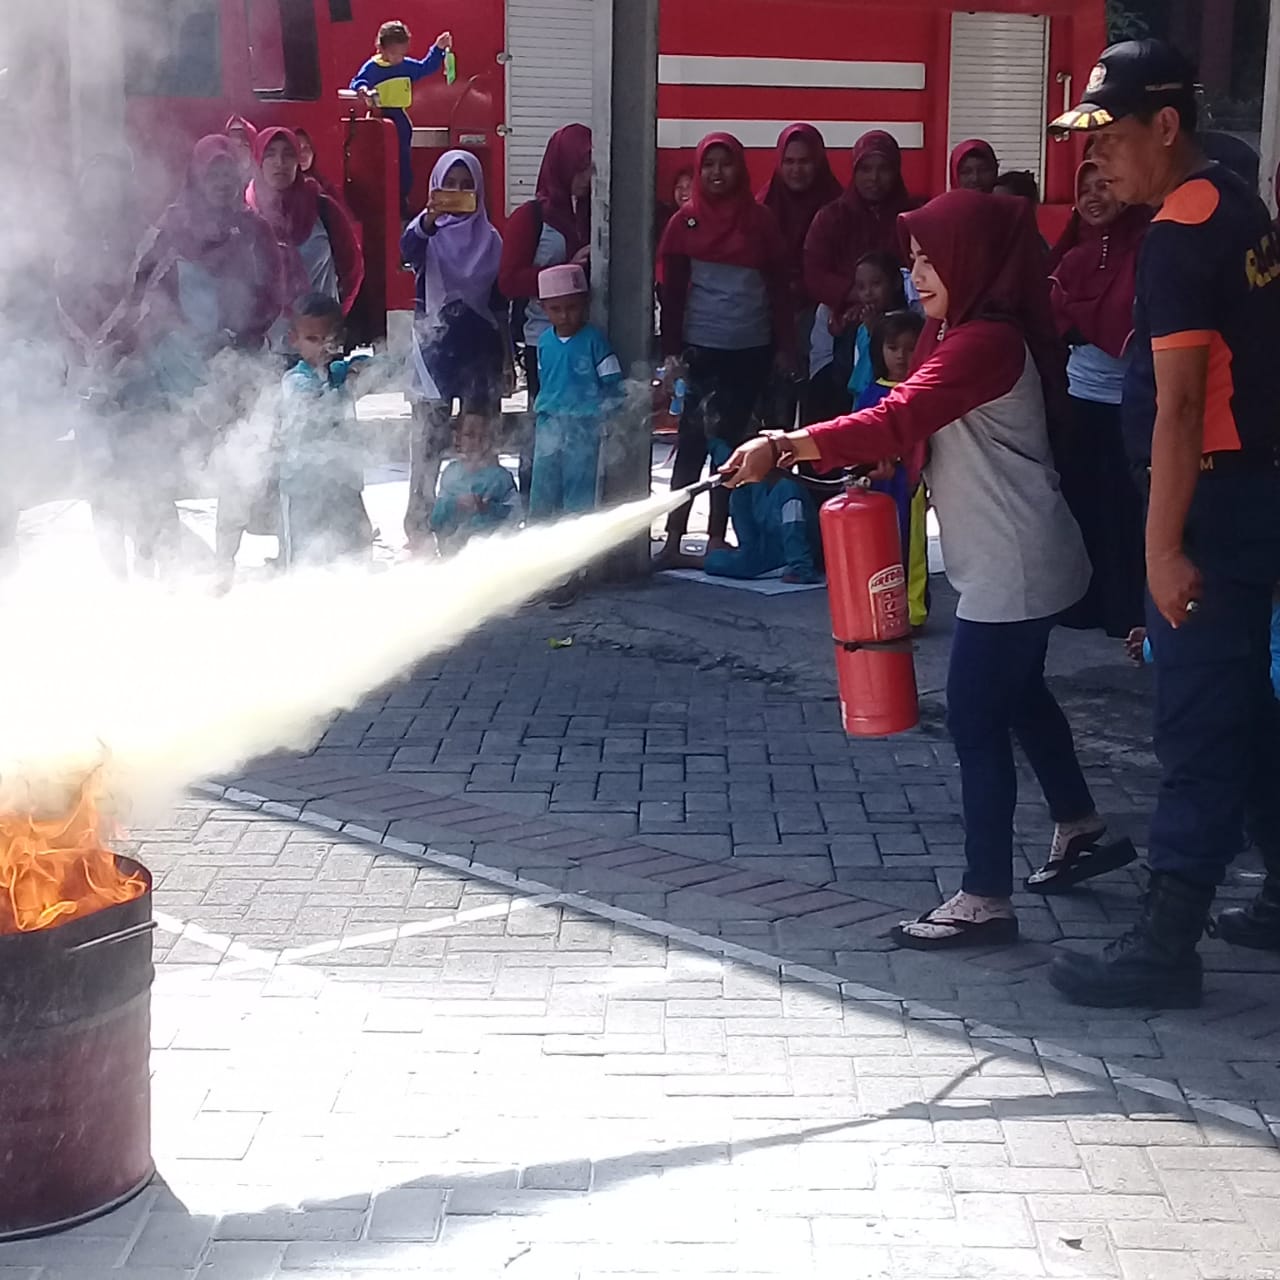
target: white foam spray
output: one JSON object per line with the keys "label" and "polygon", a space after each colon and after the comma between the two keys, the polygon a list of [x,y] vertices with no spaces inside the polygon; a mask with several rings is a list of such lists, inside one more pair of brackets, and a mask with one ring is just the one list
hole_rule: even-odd
{"label": "white foam spray", "polygon": [[0,806],[55,805],[101,763],[108,795],[125,804],[154,801],[198,780],[226,773],[267,752],[313,746],[333,713],[356,706],[362,698],[496,616],[507,614],[590,562],[649,528],[652,522],[688,499],[679,491],[576,518],[473,541],[448,561],[404,563],[379,573],[357,566],[305,571],[241,587],[221,598],[193,589],[163,590],[153,586],[11,580],[4,586],[0,652]]}

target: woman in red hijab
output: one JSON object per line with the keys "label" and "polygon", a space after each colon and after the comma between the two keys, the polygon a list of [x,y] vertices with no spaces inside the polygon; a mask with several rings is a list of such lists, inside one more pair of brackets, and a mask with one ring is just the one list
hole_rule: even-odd
{"label": "woman in red hijab", "polygon": [[[150,275],[149,305],[153,344],[151,359],[162,388],[179,403],[187,402],[201,384],[218,385],[209,368],[225,349],[260,352],[267,334],[287,301],[280,248],[269,224],[245,205],[242,177],[233,143],[224,135],[211,135],[196,143],[184,188],[161,219]],[[250,500],[224,479],[219,492],[215,555],[221,579],[229,583]],[[245,390],[242,369],[224,376],[217,395],[209,397],[212,426],[221,427],[237,419],[244,407],[235,393]],[[192,439],[187,446],[207,453],[209,441]]]}
{"label": "woman in red hijab", "polygon": [[1051,294],[1058,331],[1071,347],[1067,363],[1072,429],[1057,452],[1064,489],[1083,534],[1095,571],[1089,594],[1074,623],[1102,627],[1110,637],[1123,638],[1142,624],[1145,577],[1142,501],[1127,460],[1122,438],[1121,407],[1133,319],[1138,257],[1151,215],[1147,208],[1126,207],[1117,200],[1095,162],[1085,161],[1077,172],[1075,213],[1052,255]]}
{"label": "woman in red hijab", "polygon": [[238,164],[247,184],[252,175],[254,166],[254,149],[259,130],[242,115],[234,114],[228,118],[223,131],[225,136],[230,139],[234,146]]}
{"label": "woman in red hijab", "polygon": [[[571,263],[588,267],[591,226],[592,136],[588,126],[573,123],[556,131],[548,141],[538,176],[535,198],[520,206],[507,219],[497,286],[504,298],[523,307],[523,329],[512,336],[523,340],[523,359],[530,407],[536,398],[540,387],[537,363],[538,339],[552,326],[538,297],[538,274],[547,267]],[[532,473],[532,435],[527,432],[521,444],[519,474],[521,493],[527,503]]]}
{"label": "woman in red hijab", "polygon": [[162,214],[147,276],[158,300],[166,297],[172,306],[162,325],[176,323],[195,339],[198,347],[208,356],[224,346],[257,350],[283,305],[283,269],[275,236],[265,220],[246,207],[235,144],[224,135],[208,135],[195,144],[186,180],[177,200]]}
{"label": "woman in red hijab", "polygon": [[[693,198],[669,221],[658,250],[664,286],[660,336],[669,386],[683,377],[687,387],[672,478],[673,490],[696,482],[707,459],[711,436],[736,448],[751,432],[752,416],[775,368],[785,376],[795,371],[795,324],[788,284],[786,248],[775,215],[753,198],[742,144],[729,133],[711,133],[697,147]],[[658,568],[675,567],[679,562],[681,539],[687,527],[689,504],[683,504],[668,518],[666,546],[658,559]],[[728,520],[728,494],[719,489],[712,491],[709,548],[724,546]]]}
{"label": "woman in red hijab", "polygon": [[843,189],[832,171],[822,135],[812,124],[794,123],[783,130],[778,139],[775,170],[769,183],[756,195],[759,202],[773,212],[778,221],[786,251],[790,293],[796,322],[797,350],[801,354],[798,380],[781,386],[770,407],[771,425],[788,426],[793,423],[798,398],[804,400],[808,379],[808,358],[816,306],[804,287],[804,243],[815,216],[826,205],[839,198]]}
{"label": "woman in red hijab", "polygon": [[803,276],[807,294],[819,306],[815,321],[810,369],[814,410],[825,418],[847,411],[851,402],[847,385],[853,362],[853,343],[861,312],[856,286],[857,265],[867,253],[878,251],[901,257],[897,226],[897,215],[917,205],[908,193],[901,172],[901,152],[897,141],[886,131],[872,131],[860,137],[853,150],[853,175],[849,186],[838,199],[822,208],[813,219],[803,249]]}
{"label": "woman in red hijab", "polygon": [[1057,617],[1083,597],[1091,573],[1082,538],[1060,491],[1049,444],[1041,363],[1051,372],[1053,336],[1033,217],[1024,201],[955,190],[900,218],[904,244],[913,254],[913,280],[928,319],[911,376],[871,409],[794,433],[769,436],[742,447],[725,468],[732,484],[756,481],[780,463],[809,458],[825,469],[904,457],[928,441],[927,473],[940,520],[946,573],[960,595],[947,689],[948,721],[960,764],[968,866],[961,890],[944,904],[894,930],[898,945],[922,950],[1013,943],[1019,931],[1012,907],[1013,816],[1018,787],[1011,738],[1016,735],[1044,791],[1056,826],[1048,866],[1026,885],[1032,891],[1073,883],[1132,859],[1131,845],[1097,848],[1104,829],[1076,759],[1070,727],[1044,681],[1044,654]]}
{"label": "woman in red hijab", "polygon": [[300,167],[301,147],[293,131],[277,126],[262,130],[254,141],[255,176],[246,189],[246,204],[269,223],[279,243],[287,274],[286,308],[306,293],[322,293],[340,302],[344,315],[349,312],[363,283],[365,266],[354,221],[344,205],[325,191],[315,179],[305,176]]}
{"label": "woman in red hijab", "polygon": [[999,164],[997,156],[991,144],[981,139],[970,139],[960,143],[952,150],[949,162],[950,189],[976,190],[984,194],[993,194],[999,174]]}

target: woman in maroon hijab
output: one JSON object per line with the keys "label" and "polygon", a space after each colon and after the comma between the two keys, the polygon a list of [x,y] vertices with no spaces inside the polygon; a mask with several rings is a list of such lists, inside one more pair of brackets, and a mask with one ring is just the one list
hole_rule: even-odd
{"label": "woman in maroon hijab", "polygon": [[[658,249],[664,284],[661,339],[669,386],[682,377],[687,386],[672,477],[673,489],[694,483],[702,472],[712,436],[735,448],[752,430],[752,415],[775,369],[784,376],[795,371],[795,324],[788,284],[786,249],[775,216],[751,194],[743,145],[729,133],[711,133],[697,146],[695,191],[689,204],[671,219]],[[666,546],[658,559],[658,567],[676,567],[688,518],[688,503],[669,516]],[[724,545],[728,520],[728,494],[717,488],[711,495],[710,548]]]}
{"label": "woman in maroon hijab", "polygon": [[[531,411],[539,389],[537,354],[538,341],[551,324],[538,298],[538,274],[544,268],[571,262],[588,267],[591,227],[592,137],[589,127],[574,123],[556,131],[549,139],[539,173],[535,197],[515,210],[506,223],[498,282],[500,293],[511,302],[523,306],[523,328],[512,336],[524,343],[523,359]],[[532,434],[527,432],[521,448],[520,490],[527,503],[532,472]]]}
{"label": "woman in maroon hijab", "polygon": [[1027,888],[1077,881],[1132,859],[1131,845],[1096,849],[1104,828],[1077,762],[1070,727],[1044,681],[1045,650],[1057,617],[1083,597],[1091,572],[1080,533],[1059,488],[1049,444],[1043,384],[1054,376],[1056,342],[1031,211],[1021,200],[956,190],[900,218],[904,245],[913,254],[913,280],[928,319],[911,376],[873,408],[799,432],[769,436],[741,447],[725,468],[732,484],[759,480],[775,466],[796,459],[816,460],[824,469],[905,457],[928,441],[927,476],[940,519],[945,565],[959,598],[947,690],[948,720],[960,765],[968,863],[962,890],[941,906],[894,930],[898,945],[921,950],[1013,943],[1019,932],[1011,903],[1014,810],[1018,787],[1011,738],[1016,735],[1043,789],[1056,825],[1048,865]]}
{"label": "woman in maroon hijab", "polygon": [[344,315],[349,312],[364,280],[365,265],[355,224],[347,208],[301,171],[301,148],[297,136],[291,130],[274,125],[259,132],[254,141],[255,174],[246,191],[247,206],[266,220],[277,237],[286,271],[286,310],[298,299],[308,293],[322,293],[340,302]]}
{"label": "woman in maroon hijab", "polygon": [[1076,211],[1051,256],[1051,294],[1058,331],[1072,348],[1067,363],[1072,429],[1057,451],[1064,489],[1083,534],[1095,572],[1089,594],[1073,622],[1078,625],[1102,627],[1110,637],[1123,638],[1142,624],[1145,577],[1142,504],[1124,450],[1121,423],[1122,390],[1128,365],[1127,349],[1132,332],[1138,256],[1151,216],[1149,209],[1121,205],[1095,163],[1086,160],[1077,173]]}
{"label": "woman in maroon hijab", "polygon": [[999,174],[999,164],[997,156],[991,144],[981,139],[970,139],[957,144],[951,153],[949,163],[950,189],[976,190],[984,194],[990,194],[994,192]]}
{"label": "woman in maroon hijab", "polygon": [[842,188],[832,171],[822,135],[812,124],[794,123],[783,130],[778,139],[776,168],[769,183],[756,195],[759,202],[772,211],[779,224],[787,257],[788,282],[794,314],[800,363],[795,381],[788,381],[772,399],[766,418],[770,425],[793,426],[797,399],[804,400],[808,383],[808,358],[816,305],[804,286],[804,244],[817,212],[841,196]]}
{"label": "woman in maroon hijab", "polygon": [[901,173],[901,152],[897,141],[886,131],[871,131],[861,137],[853,149],[853,177],[843,195],[817,212],[806,237],[803,254],[803,276],[806,293],[819,307],[815,323],[810,370],[814,407],[826,418],[848,410],[850,403],[847,385],[853,362],[853,342],[861,311],[856,289],[857,265],[866,253],[878,251],[901,257],[896,217],[917,204],[908,193]]}
{"label": "woman in maroon hijab", "polygon": [[[225,350],[260,353],[269,329],[280,315],[287,299],[282,257],[275,234],[265,219],[245,206],[243,182],[234,145],[225,135],[210,135],[196,143],[184,188],[160,220],[150,271],[147,307],[153,342],[151,359],[166,391],[179,403],[187,401],[201,384],[218,384],[216,394],[209,397],[211,421],[205,424],[221,431],[241,413],[246,390],[242,371],[229,369],[215,377],[215,364],[226,361]],[[215,555],[222,580],[230,582],[243,525],[248,522],[245,500],[224,482],[219,492]],[[209,440],[188,440],[188,448],[207,452]]]}

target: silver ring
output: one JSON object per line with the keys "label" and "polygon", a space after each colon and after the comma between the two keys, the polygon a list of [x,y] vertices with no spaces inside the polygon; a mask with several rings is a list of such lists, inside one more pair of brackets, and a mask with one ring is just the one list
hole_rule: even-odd
{"label": "silver ring", "polygon": [[1189,615],[1200,613],[1201,605],[1199,601],[1195,599],[1188,601],[1184,611]]}

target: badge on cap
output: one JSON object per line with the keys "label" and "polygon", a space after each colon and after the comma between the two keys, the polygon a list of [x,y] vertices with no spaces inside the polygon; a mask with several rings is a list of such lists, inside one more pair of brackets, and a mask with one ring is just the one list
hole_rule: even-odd
{"label": "badge on cap", "polygon": [[1098,63],[1092,69],[1086,87],[1086,93],[1094,92],[1102,87],[1106,81],[1107,73],[1107,69],[1104,64]]}

